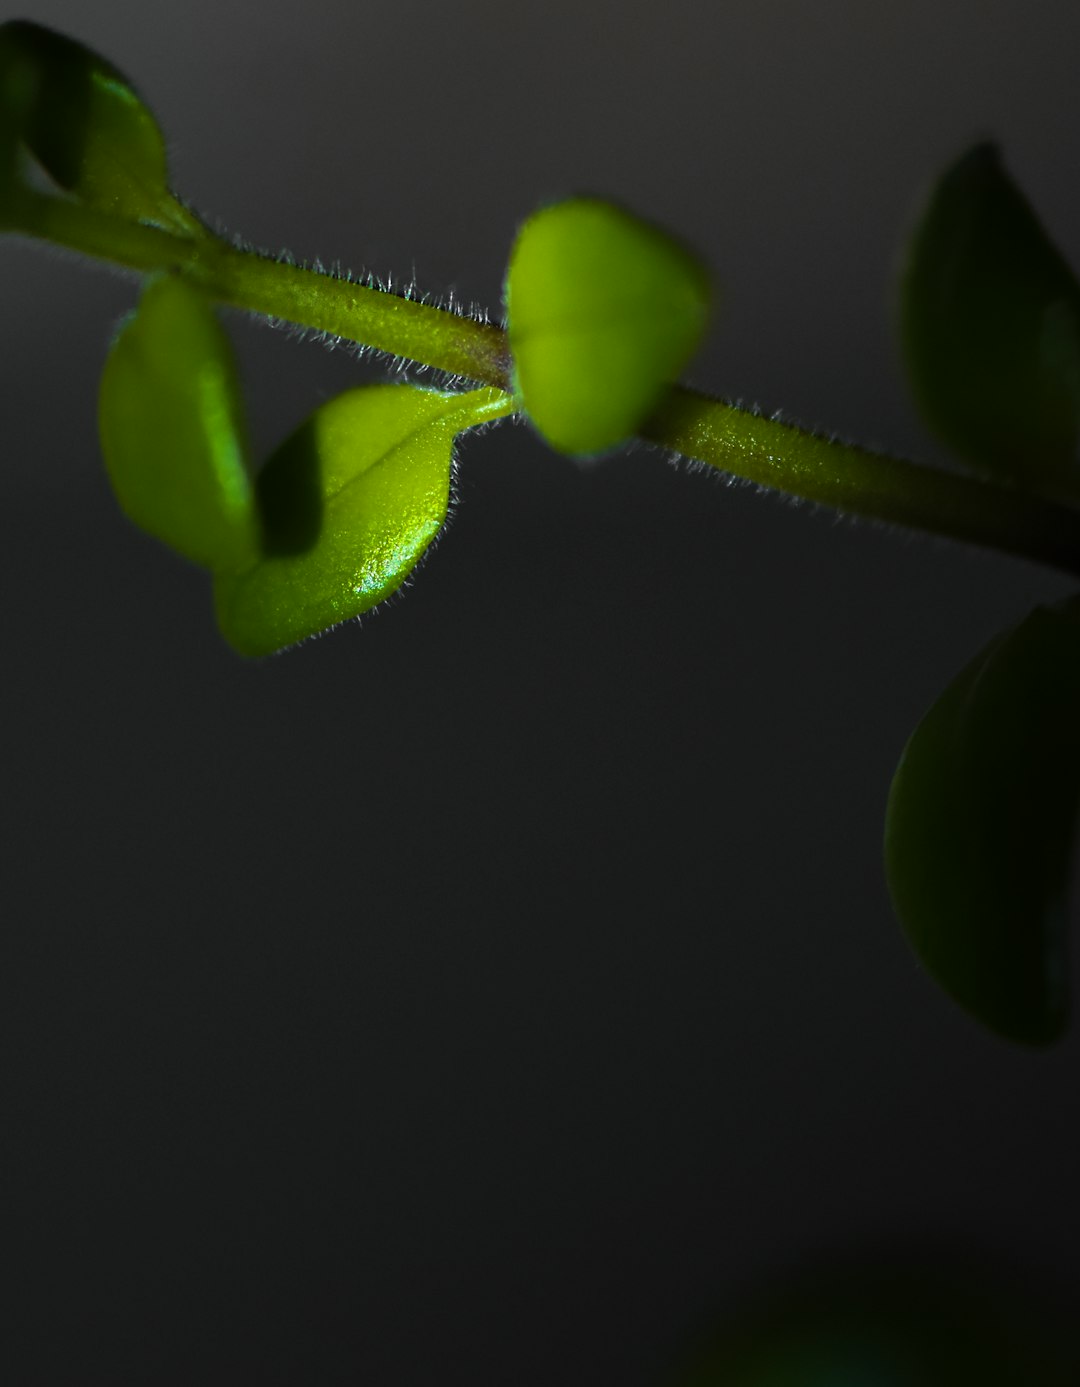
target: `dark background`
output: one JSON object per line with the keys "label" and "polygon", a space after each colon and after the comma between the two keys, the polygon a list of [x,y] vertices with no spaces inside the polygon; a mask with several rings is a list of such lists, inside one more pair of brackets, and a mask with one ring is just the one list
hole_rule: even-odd
{"label": "dark background", "polygon": [[[1076,1036],[1045,1055],[1009,1047],[960,1014],[920,971],[889,911],[879,858],[884,795],[904,740],[934,695],[990,635],[1069,584],[1030,566],[794,507],[675,468],[643,448],[586,469],[552,455],[523,427],[502,427],[464,446],[455,520],[402,601],[279,659],[243,664],[215,635],[205,580],[125,524],[106,489],[95,440],[95,389],[113,322],[134,302],[133,283],[21,242],[0,246],[4,674],[2,1252],[17,1282],[4,1307],[3,1377],[18,1384],[459,1383],[477,1387],[647,1387],[738,1296],[836,1256],[946,1248],[1067,1295],[1080,1270]],[[513,228],[539,202],[575,190],[611,196],[685,235],[716,270],[724,301],[692,381],[905,455],[941,460],[909,406],[890,331],[890,286],[902,233],[928,180],[973,139],[993,135],[1066,254],[1080,264],[1080,9],[1028,0],[784,3],[402,0],[390,5],[57,0],[2,9],[57,26],[103,50],[141,86],[170,136],[177,189],[252,242],[400,276],[495,307]],[[236,320],[255,436],[264,451],[323,399],[378,369]]]}

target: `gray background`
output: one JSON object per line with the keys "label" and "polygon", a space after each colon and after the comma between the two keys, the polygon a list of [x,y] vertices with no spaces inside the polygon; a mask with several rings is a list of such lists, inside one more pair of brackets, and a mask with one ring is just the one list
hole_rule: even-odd
{"label": "gray background", "polygon": [[[1044,1055],[1010,1049],[961,1016],[921,973],[891,916],[879,867],[882,812],[890,774],[908,733],[935,694],[988,637],[1069,584],[1029,566],[795,508],[631,451],[587,470],[552,455],[522,427],[504,427],[466,444],[455,520],[404,598],[363,622],[273,661],[245,665],[215,635],[205,580],[127,526],[108,495],[95,443],[95,390],[112,323],[134,302],[131,282],[19,242],[0,247],[4,668],[3,1249],[19,1287],[4,1309],[8,1381],[50,1383],[650,1384],[732,1297],[833,1256],[944,1245],[1055,1286],[1077,1278],[1077,1038]],[[724,300],[692,381],[905,455],[940,461],[908,402],[890,333],[890,285],[903,230],[929,178],[973,139],[993,134],[1065,253],[1080,264],[1079,10],[1072,3],[689,3],[257,3],[58,0],[11,10],[81,36],[134,76],[170,135],[176,187],[198,207],[256,243],[418,280],[495,307],[513,228],[537,203],[574,190],[611,196],[684,234],[715,269]],[[255,438],[265,451],[320,401],[378,369],[237,320]]]}

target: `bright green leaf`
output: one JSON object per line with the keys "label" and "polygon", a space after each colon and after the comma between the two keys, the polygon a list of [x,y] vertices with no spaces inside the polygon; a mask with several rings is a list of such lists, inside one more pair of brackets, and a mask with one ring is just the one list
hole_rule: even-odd
{"label": "bright green leaf", "polygon": [[266,527],[265,556],[245,572],[215,576],[215,601],[220,631],[239,653],[251,656],[267,655],[368,610],[400,587],[444,523],[448,506],[454,436],[464,429],[511,411],[512,398],[490,388],[462,394],[424,390],[404,384],[356,387],[319,408],[269,460],[257,483]]}
{"label": "bright green leaf", "polygon": [[949,169],[935,187],[911,241],[900,284],[900,327],[902,347],[915,396],[929,425],[973,468],[1034,488],[1075,495],[1080,488],[1077,445],[1080,422],[1080,286],[1005,170],[995,147],[980,144]]}
{"label": "bright green leaf", "polygon": [[925,716],[906,747],[894,779],[888,806],[885,841],[888,883],[898,917],[923,963],[949,994],[991,1028],[1015,1040],[1041,1045],[1055,1040],[1064,1028],[1067,1006],[1065,951],[1070,869],[1080,788],[1080,603],[1037,609],[1018,626],[990,644],[958,677]]}
{"label": "bright green leaf", "polygon": [[32,22],[17,19],[0,26],[0,115],[10,135],[16,126],[18,138],[58,186],[88,204],[132,220],[153,222],[176,230],[193,231],[199,224],[169,193],[165,143],[155,119],[127,79],[106,60],[74,40]]}
{"label": "bright green leaf", "polygon": [[253,483],[249,475],[243,408],[232,349],[207,300],[179,278],[165,276],[149,283],[136,313],[123,326],[110,352],[101,386],[99,419],[101,443],[108,473],[122,508],[135,523],[196,563],[212,569],[242,567],[252,562],[258,553],[258,525]]}
{"label": "bright green leaf", "polygon": [[709,287],[704,269],[690,252],[662,231],[603,201],[577,198],[544,208],[522,226],[510,257],[505,293],[516,388],[535,427],[555,449],[573,455],[598,454],[633,436],[693,354],[703,334],[709,310]]}

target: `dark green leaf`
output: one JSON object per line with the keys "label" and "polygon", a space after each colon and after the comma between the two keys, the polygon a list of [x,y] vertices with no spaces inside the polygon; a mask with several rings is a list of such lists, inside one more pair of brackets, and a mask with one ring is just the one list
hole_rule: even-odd
{"label": "dark green leaf", "polygon": [[1063,1031],[1067,1008],[1065,952],[1070,869],[1080,788],[1080,605],[1075,601],[1058,608],[1037,608],[1023,623],[990,644],[950,686],[921,722],[905,749],[894,779],[888,806],[885,838],[887,879],[899,919],[922,961],[947,992],[988,1026],[1009,1038],[1034,1044],[1050,1043]]}
{"label": "dark green leaf", "polygon": [[250,657],[268,654],[365,612],[402,585],[444,522],[448,506],[454,436],[462,430],[511,411],[511,398],[490,388],[465,394],[422,390],[408,385],[380,385],[352,389],[323,406],[270,458],[257,483],[266,527],[265,557],[243,572],[215,576],[215,601],[220,630],[237,651]]}
{"label": "dark green leaf", "polygon": [[930,426],[973,468],[1038,489],[1076,495],[1080,487],[1077,450],[1080,419],[1080,286],[1004,169],[996,148],[981,144],[959,160],[938,182],[912,238],[900,285],[900,326],[902,346],[915,396]]}
{"label": "dark green leaf", "polygon": [[123,326],[110,352],[102,381],[99,418],[101,443],[108,472],[121,506],[134,522],[193,561],[210,569],[242,567],[254,561],[258,551],[258,527],[253,484],[249,475],[243,409],[232,349],[207,300],[179,278],[163,276],[147,286],[136,314]]}
{"label": "dark green leaf", "polygon": [[86,203],[131,220],[146,221],[189,232],[198,224],[169,193],[165,145],[156,121],[128,80],[109,62],[81,44],[38,24],[18,19],[0,26],[0,109],[10,139],[13,131],[54,182]]}
{"label": "dark green leaf", "polygon": [[505,293],[516,388],[533,423],[554,449],[574,455],[597,454],[633,436],[697,348],[707,322],[710,295],[706,274],[695,257],[666,233],[607,203],[592,199],[574,199],[542,209],[522,226],[510,257]]}
{"label": "dark green leaf", "polygon": [[0,230],[14,224],[15,201],[18,189],[17,167],[18,143],[11,125],[6,122],[4,109],[0,106]]}
{"label": "dark green leaf", "polygon": [[14,224],[16,219],[13,214],[21,185],[19,173],[20,142],[34,94],[34,80],[24,63],[17,61],[5,42],[5,36],[9,26],[0,26],[0,228]]}

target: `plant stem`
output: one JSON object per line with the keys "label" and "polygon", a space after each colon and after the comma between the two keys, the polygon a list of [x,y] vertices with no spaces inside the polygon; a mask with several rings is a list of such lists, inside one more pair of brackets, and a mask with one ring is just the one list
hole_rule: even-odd
{"label": "plant stem", "polygon": [[[932,469],[821,436],[680,387],[674,387],[641,432],[645,440],[767,488],[844,511],[994,549],[1080,575],[1080,511],[989,482]],[[208,231],[187,236],[123,220],[77,203],[28,191],[17,200],[15,230],[145,273],[166,270],[182,274],[218,302],[347,340],[483,385],[512,390],[511,359],[506,333],[496,326],[226,243]]]}
{"label": "plant stem", "polygon": [[191,238],[120,219],[102,211],[54,197],[29,192],[19,199],[17,231],[144,273],[165,270],[178,271],[218,302],[361,344],[472,381],[506,390],[510,388],[510,360],[505,334],[498,327],[390,293],[282,261],[226,243],[210,233]]}
{"label": "plant stem", "polygon": [[498,327],[381,290],[247,252],[218,242],[193,277],[214,299],[254,312],[313,329],[472,381],[506,390],[510,390],[510,362],[505,333]]}
{"label": "plant stem", "polygon": [[1070,507],[994,483],[926,467],[806,431],[800,427],[756,414],[682,387],[674,387],[641,432],[644,439],[758,485],[846,512],[939,535],[1024,558],[1077,575],[1080,571],[1080,513]]}

